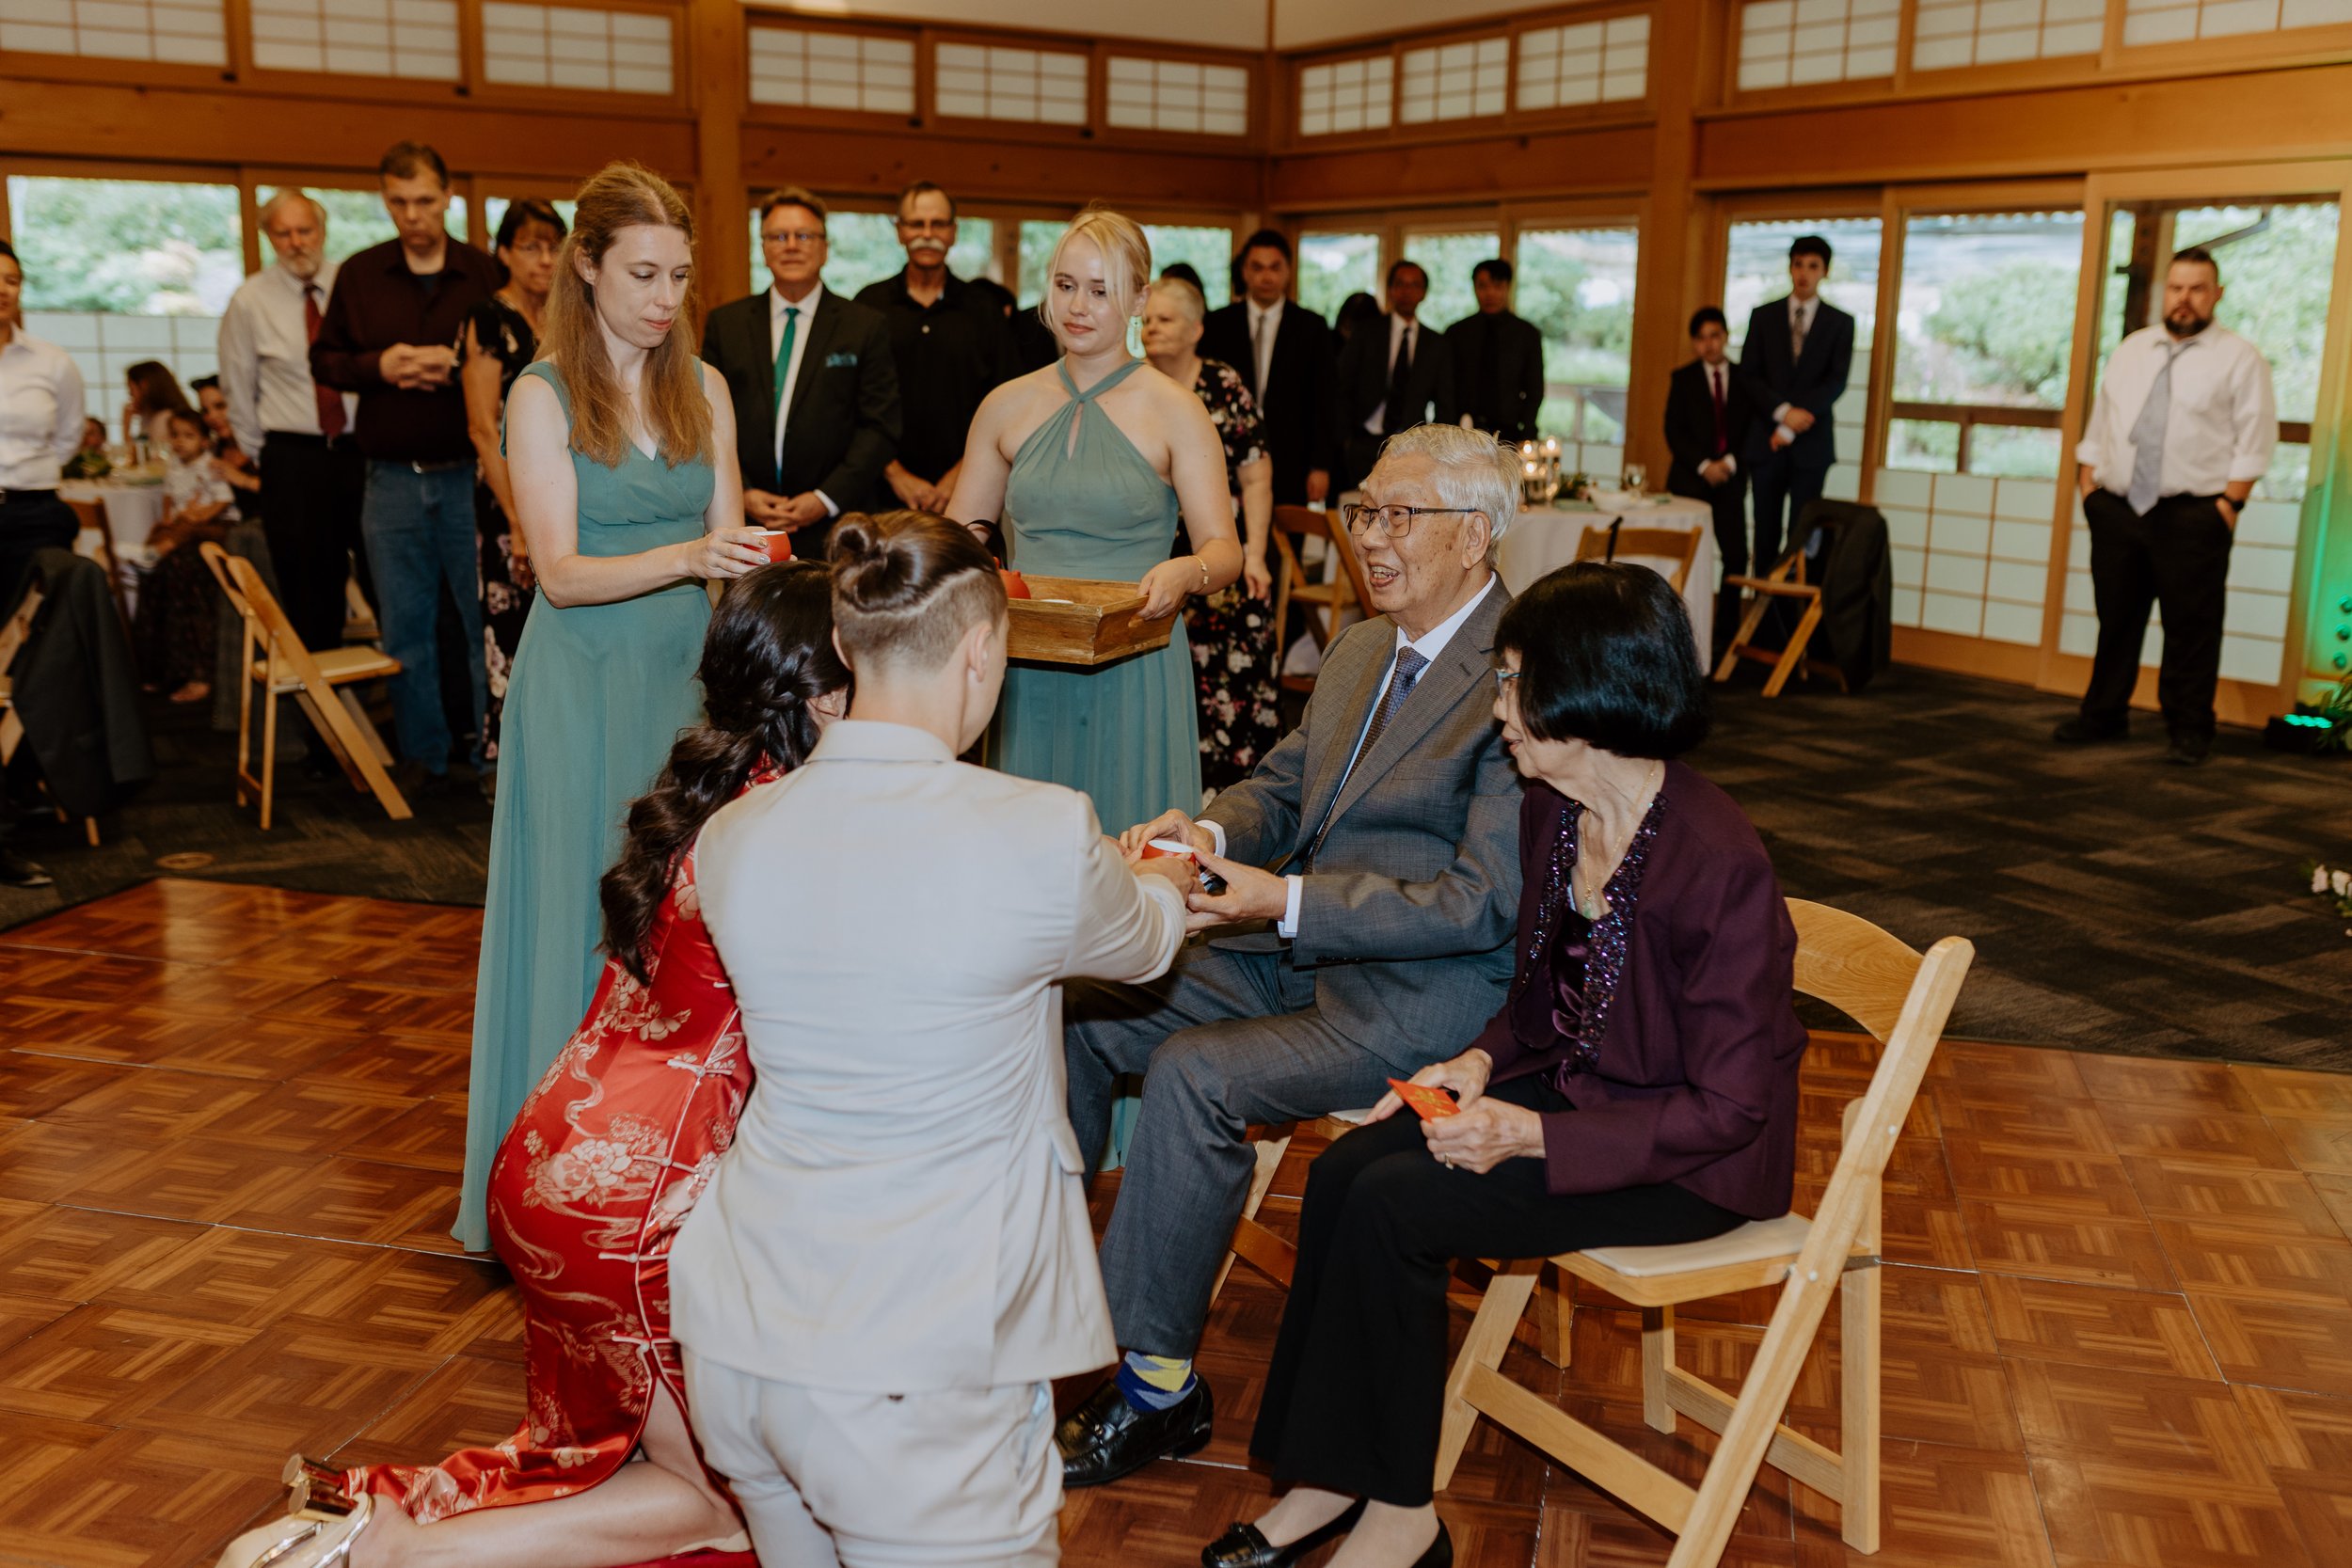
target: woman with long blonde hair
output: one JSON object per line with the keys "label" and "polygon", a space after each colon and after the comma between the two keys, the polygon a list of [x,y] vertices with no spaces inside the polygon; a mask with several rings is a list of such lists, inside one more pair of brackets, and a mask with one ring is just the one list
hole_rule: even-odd
{"label": "woman with long blonde hair", "polygon": [[[1209,594],[1237,579],[1244,564],[1228,494],[1223,443],[1198,397],[1128,352],[1129,327],[1140,310],[1151,272],[1150,244],[1138,225],[1116,213],[1091,205],[1074,220],[1054,251],[1042,312],[1064,351],[1058,362],[998,387],[982,404],[970,434],[949,515],[969,525],[1000,520],[1012,566],[1023,572],[1136,582],[1147,620],[1175,620],[1168,648],[1093,668],[1017,664],[1008,674],[998,721],[997,765],[1006,771],[1089,793],[1103,826],[1114,833],[1171,808],[1199,809],[1202,788],[1191,657],[1180,611],[1189,597]],[[1181,522],[1190,552],[1168,559]]]}
{"label": "woman with long blonde hair", "polygon": [[470,1251],[489,1245],[484,1198],[492,1160],[518,1108],[585,1014],[599,970],[597,879],[617,856],[627,805],[652,784],[677,733],[702,716],[693,676],[711,613],[705,580],[734,578],[767,562],[755,531],[744,528],[731,404],[723,381],[697,358],[691,216],[676,192],[653,172],[616,162],[580,187],[574,224],[558,255],[539,356],[516,379],[504,411],[509,485],[541,593],[516,655],[506,698],[475,1009],[466,1163],[456,1236]]}

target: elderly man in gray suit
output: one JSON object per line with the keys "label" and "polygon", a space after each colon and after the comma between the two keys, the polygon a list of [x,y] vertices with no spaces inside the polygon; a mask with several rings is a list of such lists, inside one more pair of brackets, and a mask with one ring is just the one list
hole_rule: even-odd
{"label": "elderly man in gray suit", "polygon": [[1176,809],[1122,835],[1130,853],[1152,837],[1187,836],[1228,889],[1190,897],[1192,929],[1255,921],[1261,930],[1189,945],[1167,976],[1151,985],[1073,988],[1065,1034],[1072,1122],[1090,1168],[1103,1156],[1117,1077],[1145,1074],[1141,1109],[1101,1258],[1123,1364],[1057,1431],[1067,1485],[1099,1484],[1209,1440],[1212,1394],[1191,1367],[1214,1281],[1245,1201],[1255,1159],[1244,1137],[1248,1124],[1304,1118],[1375,1102],[1388,1084],[1460,1049],[1501,1006],[1514,966],[1510,940],[1518,893],[1518,777],[1492,717],[1493,633],[1508,598],[1490,556],[1517,512],[1518,463],[1488,436],[1449,425],[1423,425],[1391,436],[1345,518],[1378,613],[1332,643],[1302,722],[1240,784],[1220,793],[1198,823]]}

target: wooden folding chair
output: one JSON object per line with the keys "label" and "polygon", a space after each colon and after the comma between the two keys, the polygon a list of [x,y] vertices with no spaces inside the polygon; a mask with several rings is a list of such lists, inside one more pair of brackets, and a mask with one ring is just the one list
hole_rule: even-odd
{"label": "wooden folding chair", "polygon": [[[90,558],[104,569],[109,589],[128,639],[131,633],[132,620],[121,562],[112,531],[110,517],[103,500],[71,499],[66,502],[75,512],[82,531],[96,532],[99,536],[96,551]],[[131,638],[132,646],[135,652],[136,641]]]}
{"label": "wooden folding chair", "polygon": [[[1288,608],[1294,603],[1307,607],[1306,628],[1319,649],[1327,649],[1340,633],[1346,611],[1368,615],[1369,592],[1362,564],[1335,510],[1324,512],[1302,506],[1284,505],[1274,508],[1272,534],[1278,552],[1275,623],[1279,641],[1286,636]],[[1313,581],[1305,575],[1293,538],[1321,538],[1343,568],[1327,581]],[[1314,676],[1281,676],[1282,689],[1301,691],[1312,689]]]}
{"label": "wooden folding chair", "polygon": [[1597,526],[1588,525],[1581,534],[1575,561],[1613,561],[1622,558],[1665,559],[1679,562],[1672,572],[1665,574],[1677,595],[1684,592],[1699,556],[1701,540],[1698,529],[1626,528],[1614,523]]}
{"label": "wooden folding chair", "polygon": [[[237,775],[237,804],[247,804],[249,791],[259,799],[261,829],[269,829],[273,809],[278,697],[293,695],[355,787],[373,793],[392,819],[406,820],[414,814],[386,770],[390,755],[352,689],[353,684],[399,673],[401,663],[370,647],[345,647],[314,654],[302,643],[281,608],[250,562],[205,541],[200,553],[244,623]],[[262,750],[258,776],[250,768],[251,707],[257,684],[263,692]]]}
{"label": "wooden folding chair", "polygon": [[[1446,1487],[1479,1416],[1495,1420],[1678,1535],[1668,1568],[1714,1568],[1762,1462],[1842,1504],[1842,1538],[1858,1552],[1876,1552],[1880,1535],[1880,1224],[1883,1174],[1974,955],[1971,942],[1947,936],[1923,957],[1866,920],[1821,905],[1788,901],[1799,937],[1795,988],[1846,1012],[1884,1044],[1867,1093],[1845,1109],[1842,1151],[1815,1214],[1753,1222],[1712,1240],[1681,1245],[1598,1249],[1549,1259],[1558,1268],[1643,1309],[1644,1419],[1655,1430],[1671,1433],[1678,1411],[1722,1437],[1695,1491],[1498,1371],[1544,1260],[1505,1263],[1487,1289],[1447,1384],[1436,1486]],[[1674,1307],[1681,1303],[1776,1284],[1783,1291],[1741,1390],[1735,1399],[1675,1365]],[[1780,1422],[1833,1291],[1842,1295],[1840,1449],[1834,1450]]]}
{"label": "wooden folding chair", "polygon": [[[1269,1128],[1252,1145],[1256,1160],[1251,1184],[1229,1251],[1213,1285],[1210,1301],[1215,1302],[1237,1259],[1244,1259],[1287,1289],[1295,1271],[1295,1245],[1260,1224],[1257,1217],[1299,1123]],[[1369,1107],[1323,1117],[1304,1125],[1309,1132],[1328,1141],[1341,1136],[1361,1123]]]}
{"label": "wooden folding chair", "polygon": [[[39,582],[31,582],[6,624],[0,624],[0,768],[11,761],[24,736],[24,726],[12,702],[12,676],[8,673],[27,637],[44,596]],[[83,818],[87,845],[96,848],[102,841],[95,817]],[[71,820],[61,807],[56,810],[60,821]]]}

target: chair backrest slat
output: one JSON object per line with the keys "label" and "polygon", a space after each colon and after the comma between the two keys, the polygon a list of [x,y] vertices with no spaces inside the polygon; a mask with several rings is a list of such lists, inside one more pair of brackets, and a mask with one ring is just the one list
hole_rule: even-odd
{"label": "chair backrest slat", "polygon": [[[218,554],[217,569],[224,569],[234,583],[232,598],[263,634],[271,662],[315,694],[324,694],[330,689],[310,650],[301,641],[282,609],[249,561],[224,551]],[[215,563],[213,555],[206,556],[207,563]]]}
{"label": "chair backrest slat", "polygon": [[1273,525],[1276,534],[1283,539],[1284,551],[1291,550],[1287,536],[1295,535],[1323,539],[1342,565],[1344,590],[1353,606],[1369,615],[1369,588],[1363,574],[1364,569],[1336,510],[1323,511],[1297,505],[1279,505],[1274,509]]}

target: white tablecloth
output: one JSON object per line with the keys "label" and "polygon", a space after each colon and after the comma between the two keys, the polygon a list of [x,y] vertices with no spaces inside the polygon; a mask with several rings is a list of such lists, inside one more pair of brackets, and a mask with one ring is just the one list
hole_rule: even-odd
{"label": "white tablecloth", "polygon": [[[1589,527],[1606,527],[1613,516],[1622,516],[1626,528],[1690,529],[1700,533],[1700,550],[1683,593],[1703,669],[1709,664],[1719,554],[1712,532],[1710,509],[1702,501],[1671,496],[1659,498],[1656,503],[1616,514],[1557,502],[1553,508],[1523,511],[1497,550],[1498,567],[1506,586],[1517,595],[1544,575],[1574,561],[1583,531]],[[1649,566],[1670,576],[1677,561],[1623,555],[1618,559]]]}
{"label": "white tablecloth", "polygon": [[70,500],[99,500],[104,505],[115,546],[127,557],[137,552],[160,520],[165,497],[160,484],[136,485],[115,483],[69,483],[59,485],[60,498]]}

